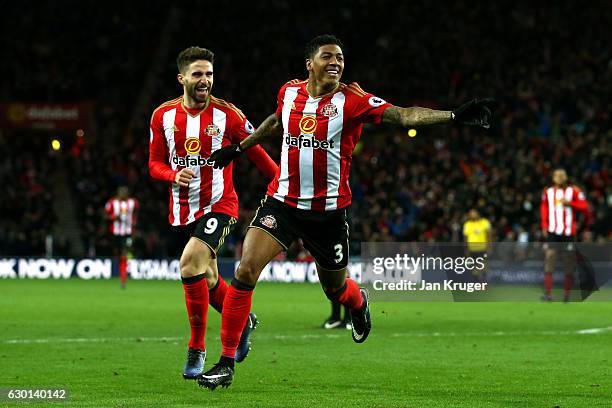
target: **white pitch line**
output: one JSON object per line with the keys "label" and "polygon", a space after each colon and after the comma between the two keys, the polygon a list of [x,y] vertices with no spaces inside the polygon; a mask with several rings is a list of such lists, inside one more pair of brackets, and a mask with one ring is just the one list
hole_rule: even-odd
{"label": "white pitch line", "polygon": [[[483,332],[415,332],[392,333],[387,336],[396,338],[403,337],[475,337],[498,336],[548,335],[572,335],[599,334],[608,332],[612,332],[612,326],[607,327],[584,329],[573,331],[525,331],[507,332],[503,331]],[[187,340],[185,337],[102,337],[100,338],[54,338],[32,339],[10,339],[0,340],[1,344],[38,344],[61,343],[102,343],[106,342],[110,343],[117,342],[174,342]],[[346,337],[344,334],[320,333],[304,334],[299,335],[293,334],[275,334],[257,333],[256,338],[279,340],[284,341],[288,340],[319,339],[327,338],[332,339]],[[220,340],[219,336],[215,336],[214,340]]]}
{"label": "white pitch line", "polygon": [[598,328],[596,328],[580,330],[576,333],[579,334],[596,334],[605,332],[612,331],[612,326],[608,326],[610,327]]}

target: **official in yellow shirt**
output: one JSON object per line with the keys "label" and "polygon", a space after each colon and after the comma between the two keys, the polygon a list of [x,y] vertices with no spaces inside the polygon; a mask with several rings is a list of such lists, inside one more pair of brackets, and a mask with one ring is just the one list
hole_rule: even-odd
{"label": "official in yellow shirt", "polygon": [[[480,216],[479,212],[475,209],[471,209],[468,215],[468,219],[463,226],[463,234],[467,243],[467,248],[468,256],[475,258],[478,257],[484,257],[487,251],[492,238],[491,224],[487,219]],[[486,261],[485,263],[485,268],[473,271],[474,276],[481,281],[485,281],[486,267]]]}

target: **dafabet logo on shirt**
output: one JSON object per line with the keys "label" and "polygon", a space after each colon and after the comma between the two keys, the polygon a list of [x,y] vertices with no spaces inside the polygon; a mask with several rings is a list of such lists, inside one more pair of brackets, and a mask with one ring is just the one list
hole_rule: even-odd
{"label": "dafabet logo on shirt", "polygon": [[305,115],[300,119],[299,126],[300,130],[302,134],[312,134],[316,131],[317,125],[316,116],[312,115]]}
{"label": "dafabet logo on shirt", "polygon": [[185,140],[184,147],[187,153],[190,154],[197,154],[200,152],[201,148],[201,143],[199,139],[199,138],[194,137],[190,137]]}

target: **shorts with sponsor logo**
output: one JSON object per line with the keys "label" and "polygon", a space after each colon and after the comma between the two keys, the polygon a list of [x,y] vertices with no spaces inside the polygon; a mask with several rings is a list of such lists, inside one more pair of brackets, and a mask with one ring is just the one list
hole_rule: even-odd
{"label": "shorts with sponsor logo", "polygon": [[217,253],[222,246],[226,238],[234,228],[237,221],[236,219],[226,214],[212,212],[204,215],[198,219],[191,223],[183,226],[170,226],[172,232],[171,239],[173,240],[172,251],[179,255],[191,237],[196,238],[209,246],[213,253],[213,257],[216,257]]}
{"label": "shorts with sponsor logo", "polygon": [[342,209],[320,212],[299,209],[291,207],[267,195],[263,200],[248,228],[256,228],[264,230],[280,243],[285,250],[296,240],[301,238],[305,247],[315,259],[318,265],[327,270],[339,270],[347,267],[349,248],[348,239],[349,229],[346,219],[346,209]]}

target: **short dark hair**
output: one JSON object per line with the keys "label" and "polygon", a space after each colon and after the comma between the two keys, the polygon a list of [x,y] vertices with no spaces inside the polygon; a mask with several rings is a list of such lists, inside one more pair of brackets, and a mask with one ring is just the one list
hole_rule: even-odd
{"label": "short dark hair", "polygon": [[177,58],[177,67],[179,72],[184,73],[188,69],[189,65],[195,61],[200,60],[206,60],[213,64],[214,64],[214,53],[208,49],[195,46],[187,48],[180,52]]}
{"label": "short dark hair", "polygon": [[336,37],[336,36],[328,34],[323,34],[325,35],[320,35],[314,38],[307,43],[305,47],[305,59],[312,59],[317,52],[320,47],[326,45],[333,44],[337,45],[341,48],[343,48],[343,44],[341,40]]}

